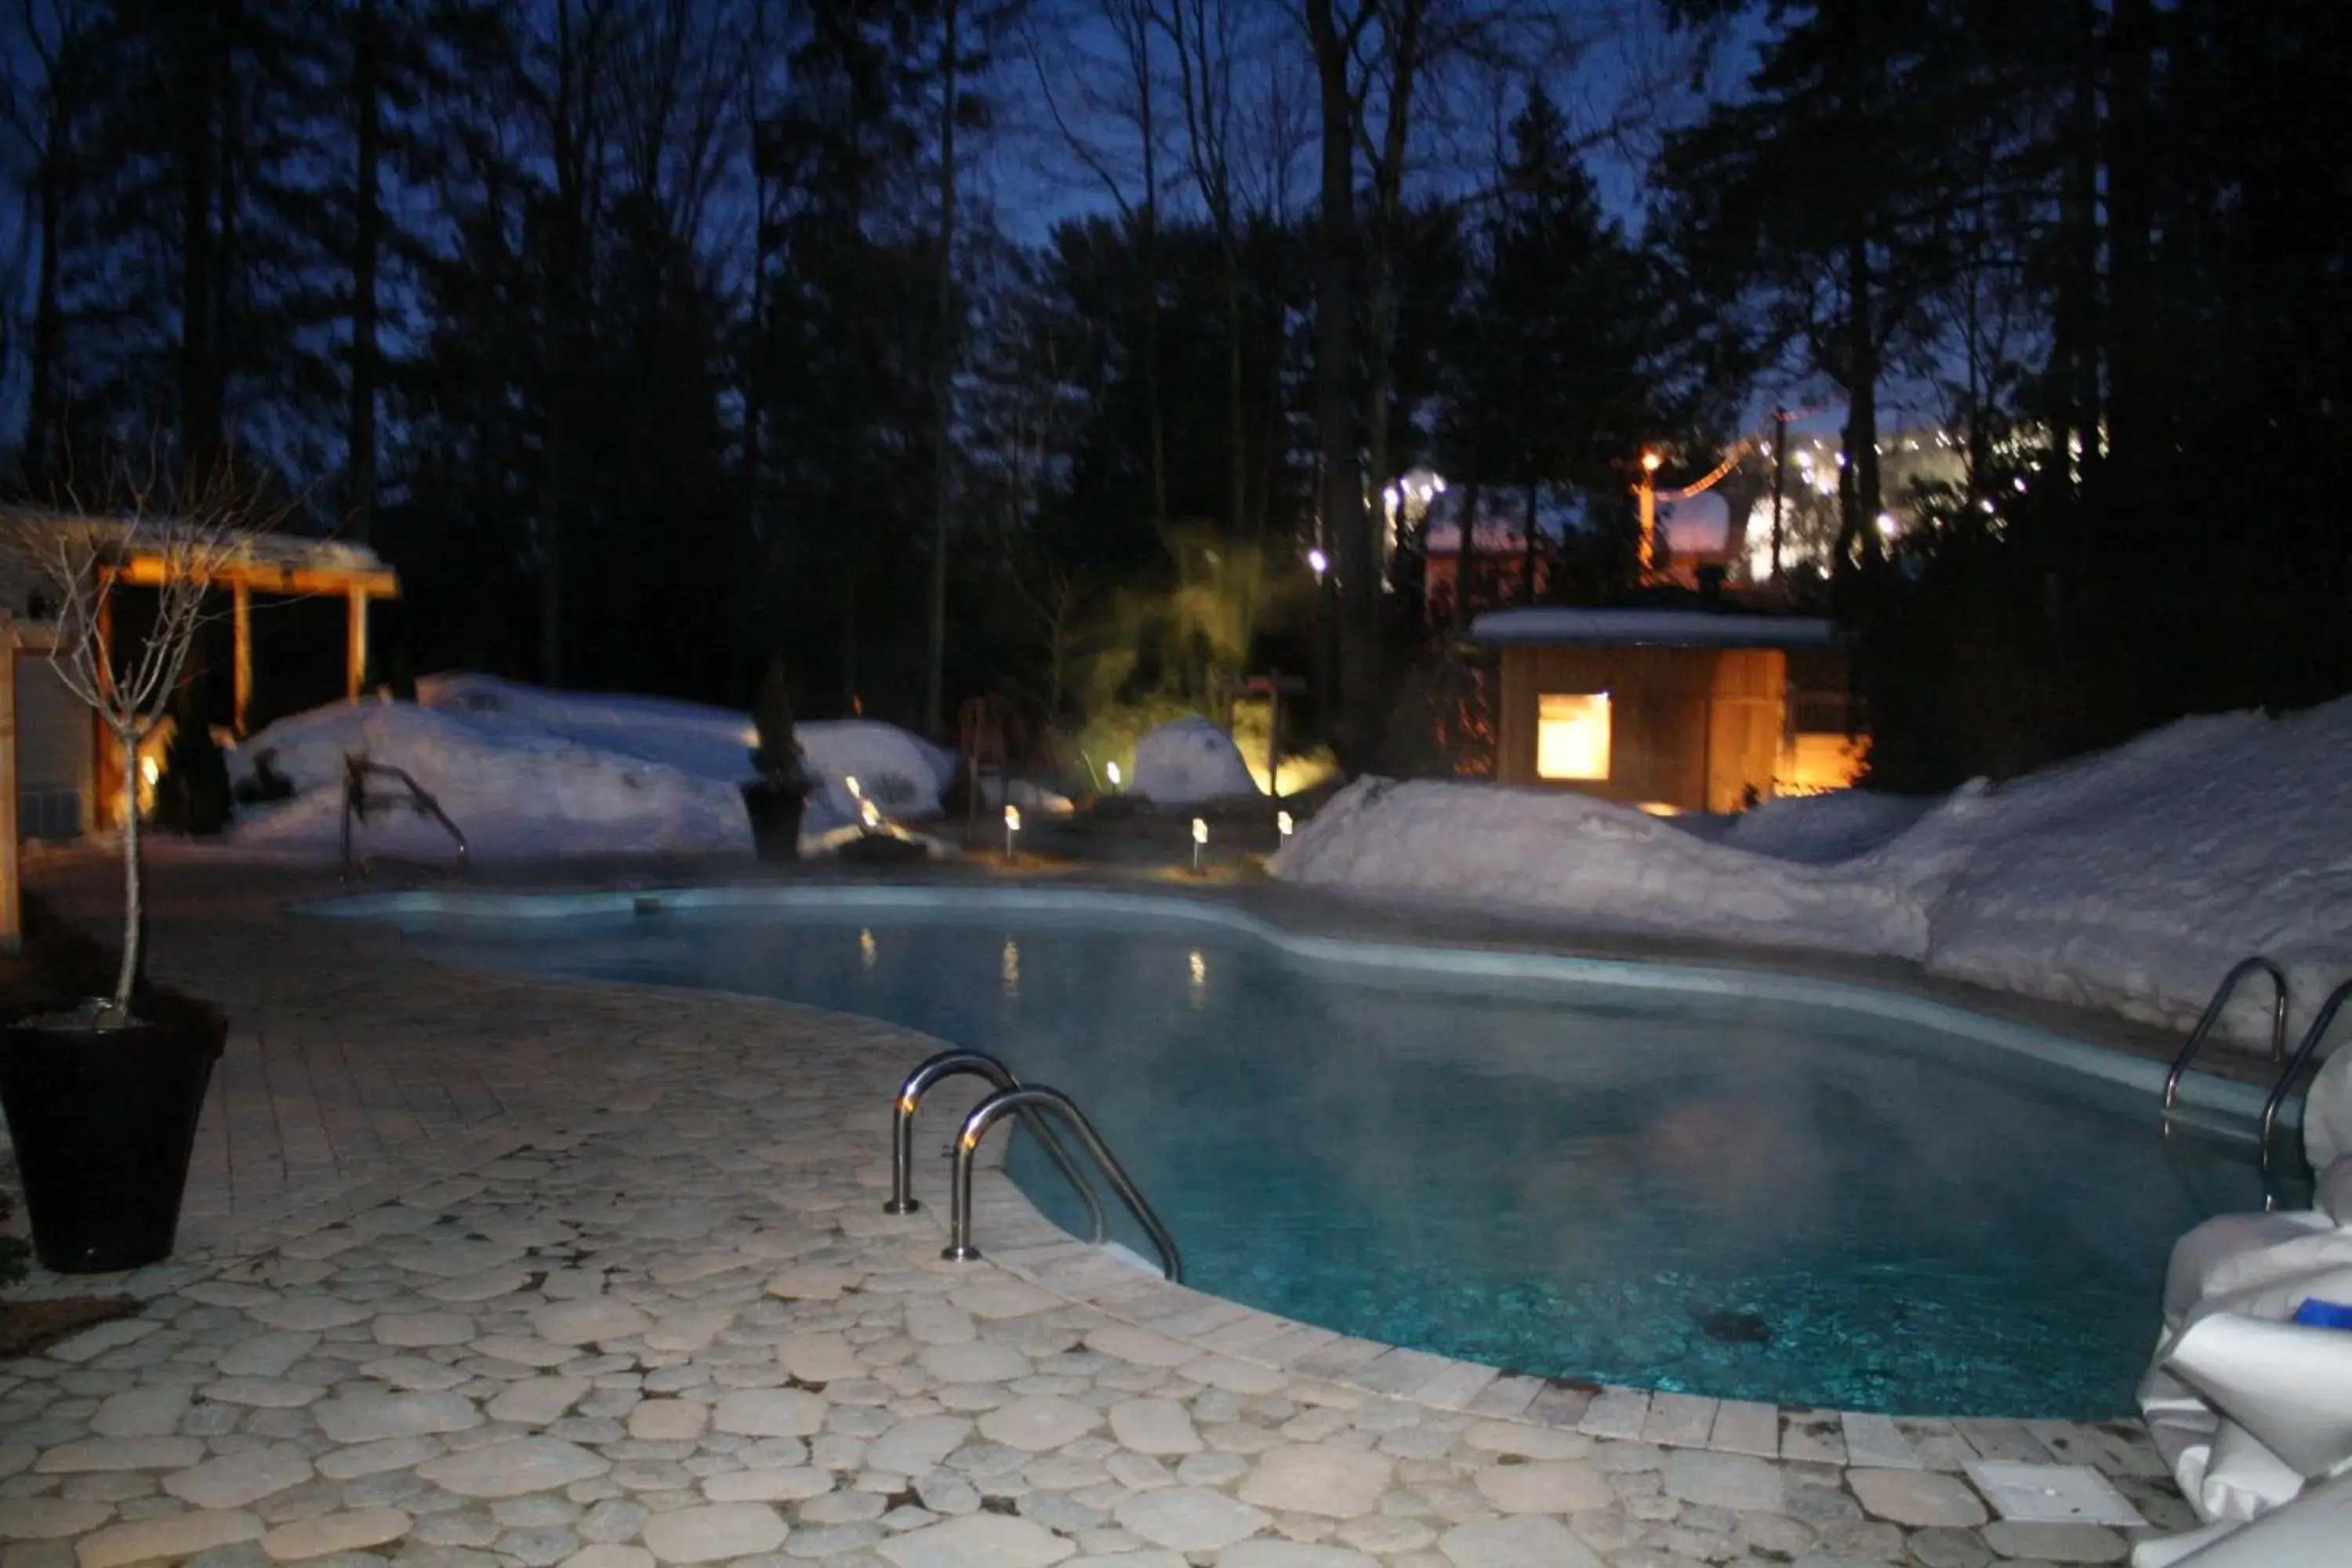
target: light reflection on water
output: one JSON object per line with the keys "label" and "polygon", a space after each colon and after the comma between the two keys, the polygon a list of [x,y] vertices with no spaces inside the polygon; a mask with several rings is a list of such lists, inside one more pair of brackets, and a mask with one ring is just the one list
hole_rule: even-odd
{"label": "light reflection on water", "polygon": [[[418,940],[462,962],[768,994],[878,1016],[1002,1056],[1018,1073],[1075,1095],[1170,1223],[1198,1288],[1346,1332],[1535,1373],[1844,1409],[2089,1418],[2123,1413],[2154,1332],[2163,1264],[2178,1234],[2215,1209],[2260,1206],[2261,1188],[2242,1151],[2159,1135],[2147,1098],[1962,1040],[1843,1013],[1692,994],[1409,983],[1372,972],[1307,975],[1249,940],[991,918],[855,925],[742,910],[667,913],[656,920],[423,925]],[[1035,1151],[1016,1144],[1013,1173],[1059,1222],[1075,1227],[1083,1213]]]}

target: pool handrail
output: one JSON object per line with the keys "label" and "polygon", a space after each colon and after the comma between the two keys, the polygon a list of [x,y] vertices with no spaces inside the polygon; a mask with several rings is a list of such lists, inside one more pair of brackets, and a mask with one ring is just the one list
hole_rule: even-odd
{"label": "pool handrail", "polygon": [[2277,1062],[2285,1057],[2289,1006],[2289,984],[2282,966],[2265,955],[2254,954],[2240,961],[2225,975],[2170,1067],[2164,1087],[2162,1107],[2168,1113],[2177,1107],[2181,1080],[2192,1059],[2205,1044],[2235,991],[2249,974],[2258,972],[2268,974],[2273,984],[2271,1060]]}
{"label": "pool handrail", "polygon": [[2316,1051],[2339,1009],[2352,997],[2352,980],[2347,980],[2336,987],[2320,1005],[2307,1029],[2273,1085],[2261,1112],[2258,1132],[2261,1165],[2265,1173],[2269,1172],[2272,1144],[2280,1111],[2302,1069]]}
{"label": "pool handrail", "polygon": [[[915,1116],[923,1095],[937,1082],[954,1076],[979,1076],[998,1091],[1019,1089],[1022,1081],[997,1058],[978,1050],[951,1048],[929,1057],[903,1081],[894,1104],[892,1194],[883,1209],[893,1215],[915,1212],[922,1206],[911,1192]],[[1077,1191],[1088,1212],[1092,1241],[1100,1245],[1108,1235],[1105,1210],[1090,1182],[1042,1116],[1031,1110],[1023,1117],[1025,1124],[1066,1180]]]}
{"label": "pool handrail", "polygon": [[1076,1131],[1125,1205],[1144,1229],[1160,1254],[1163,1274],[1171,1283],[1182,1283],[1181,1256],[1171,1235],[1089,1121],[1066,1094],[1045,1086],[1023,1086],[993,1092],[967,1116],[955,1143],[950,1218],[950,1244],[940,1254],[946,1260],[967,1263],[982,1256],[971,1241],[972,1205],[971,1185],[975,1152],[989,1129],[1008,1115],[1048,1109],[1062,1117]]}

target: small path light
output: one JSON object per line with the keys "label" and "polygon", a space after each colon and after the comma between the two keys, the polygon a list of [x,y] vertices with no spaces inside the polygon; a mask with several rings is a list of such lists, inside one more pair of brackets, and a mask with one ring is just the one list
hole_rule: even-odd
{"label": "small path light", "polygon": [[1107,762],[1106,770],[1108,781],[1115,792],[1122,787],[1122,772],[1118,763],[1115,760]]}
{"label": "small path light", "polygon": [[1202,870],[1203,851],[1209,837],[1208,826],[1204,818],[1197,816],[1192,821],[1192,868],[1196,874]]}
{"label": "small path light", "polygon": [[1009,864],[1014,858],[1014,837],[1021,828],[1021,816],[1017,806],[1009,803],[1003,808],[1005,832],[1005,857]]}
{"label": "small path light", "polygon": [[878,808],[873,802],[861,796],[859,802],[861,823],[864,829],[869,833],[878,830],[882,824],[882,817]]}
{"label": "small path light", "polygon": [[1286,847],[1294,831],[1295,824],[1292,815],[1287,809],[1278,811],[1276,815],[1276,826],[1281,842]]}

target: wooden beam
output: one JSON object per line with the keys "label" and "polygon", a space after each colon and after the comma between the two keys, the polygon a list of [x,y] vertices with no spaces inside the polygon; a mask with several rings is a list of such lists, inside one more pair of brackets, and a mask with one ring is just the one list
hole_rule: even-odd
{"label": "wooden beam", "polygon": [[253,657],[251,615],[251,592],[248,585],[240,582],[233,585],[233,672],[234,676],[233,728],[239,740],[247,735],[253,688]]}
{"label": "wooden beam", "polygon": [[[401,595],[396,574],[388,569],[359,571],[264,564],[227,563],[215,570],[211,580],[218,586],[243,585],[258,592],[293,595],[343,596],[358,593],[369,598],[398,599]],[[137,555],[116,570],[121,581],[131,585],[151,587],[160,585],[167,575],[163,560],[152,555]]]}
{"label": "wooden beam", "polygon": [[361,695],[366,677],[368,652],[367,623],[368,595],[355,585],[349,591],[347,602],[347,696],[355,700]]}
{"label": "wooden beam", "polygon": [[22,952],[21,867],[16,689],[16,649],[12,643],[0,647],[0,950],[11,953]]}

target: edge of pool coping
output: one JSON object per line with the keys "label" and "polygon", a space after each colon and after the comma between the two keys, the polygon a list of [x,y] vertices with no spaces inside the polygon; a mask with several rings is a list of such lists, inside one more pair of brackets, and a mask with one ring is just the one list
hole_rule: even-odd
{"label": "edge of pool coping", "polygon": [[[294,902],[288,912],[309,918],[385,921],[408,913],[515,919],[644,918],[664,912],[774,907],[810,910],[929,910],[953,907],[1068,914],[1123,914],[1211,927],[1246,935],[1308,966],[1503,980],[1566,982],[1626,990],[1671,991],[1811,1005],[1929,1028],[2055,1065],[2116,1086],[2160,1094],[2168,1067],[2165,1062],[1893,985],[1671,956],[1634,959],[1505,948],[1435,935],[1415,945],[1388,938],[1301,931],[1262,915],[1196,896],[1063,885],[829,881],[567,890],[408,889],[343,894]],[[2195,1108],[2254,1117],[2268,1096],[2264,1087],[2195,1069],[2183,1076],[2180,1100]]]}
{"label": "edge of pool coping", "polygon": [[[982,1261],[1064,1301],[1180,1346],[1188,1353],[1171,1366],[1198,1367],[1203,1386],[1230,1386],[1234,1365],[1444,1412],[1616,1441],[1744,1456],[1771,1462],[1959,1474],[1976,1460],[2089,1466],[2107,1479],[2173,1484],[2143,1420],[1853,1412],[1539,1376],[1325,1330],[1183,1285],[1062,1230],[1003,1172],[1006,1147],[1000,1140],[975,1161],[974,1231]],[[636,912],[636,900],[686,892],[727,894],[706,903],[820,902],[845,892],[902,894],[883,902],[907,908],[941,886],[834,883],[795,889],[758,883],[719,889],[480,893],[415,889],[331,897],[283,905],[290,914],[377,920],[393,910],[557,900],[574,906],[541,913]],[[911,1048],[929,1052],[945,1043],[904,1025],[777,997],[558,975],[507,974],[530,984],[693,994],[789,1014],[840,1016],[903,1036]],[[1003,886],[945,890],[996,895],[1046,892],[1087,900],[1076,907],[1190,910],[1208,923],[1283,934],[1272,921],[1180,897]],[[914,1173],[922,1207],[900,1220],[911,1240],[946,1239],[946,1173],[924,1161]],[[1629,960],[1624,969],[1679,967]]]}

